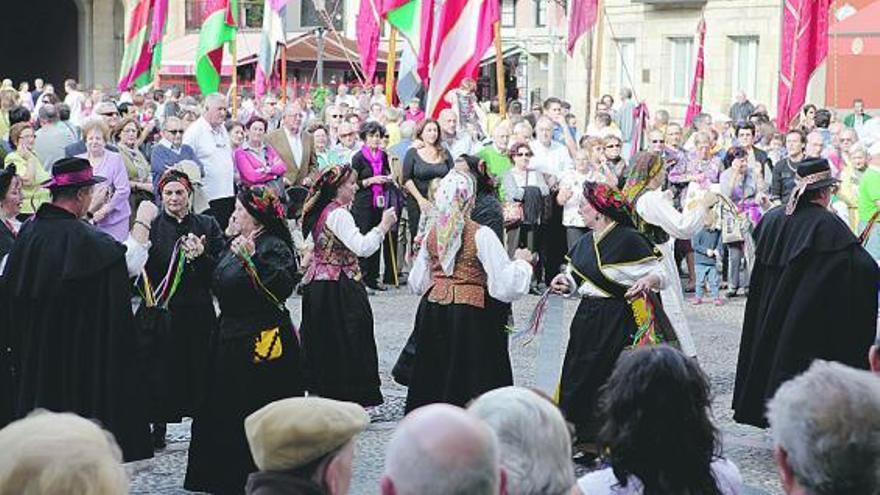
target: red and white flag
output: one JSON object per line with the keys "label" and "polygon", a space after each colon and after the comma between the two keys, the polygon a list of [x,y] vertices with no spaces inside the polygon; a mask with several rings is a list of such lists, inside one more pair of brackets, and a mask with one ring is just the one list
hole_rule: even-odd
{"label": "red and white flag", "polygon": [[706,31],[705,19],[701,19],[698,26],[699,44],[696,62],[690,95],[690,100],[686,115],[685,122],[686,127],[692,125],[694,117],[702,112],[703,87],[704,73],[704,51]]}
{"label": "red and white flag", "polygon": [[569,20],[567,48],[569,56],[571,56],[577,41],[583,34],[591,30],[596,23],[598,11],[598,0],[572,0],[569,15]]}
{"label": "red and white flag", "polygon": [[426,113],[436,118],[441,110],[449,105],[444,98],[448,92],[458,87],[461,81],[466,78],[475,78],[481,59],[492,45],[494,40],[493,25],[500,20],[499,0],[446,0],[442,3],[437,19],[430,63],[430,80],[426,108]]}
{"label": "red and white flag", "polygon": [[381,6],[379,0],[360,0],[360,5],[356,20],[356,25],[357,45],[364,76],[367,83],[372,83],[377,65],[378,47],[380,36],[379,12]]}
{"label": "red and white flag", "polygon": [[814,72],[827,56],[830,0],[785,0],[783,8],[783,29],[781,43],[781,56],[778,89],[777,127],[786,131],[805,102],[808,84]]}

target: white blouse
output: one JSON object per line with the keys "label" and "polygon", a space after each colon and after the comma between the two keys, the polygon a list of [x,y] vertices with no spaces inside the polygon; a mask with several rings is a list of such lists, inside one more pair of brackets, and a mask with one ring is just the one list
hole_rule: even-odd
{"label": "white blouse", "polygon": [[365,234],[361,234],[360,230],[356,225],[353,216],[347,208],[337,208],[326,217],[325,226],[330,229],[341,242],[358,257],[369,257],[381,247],[384,239],[384,235],[381,229],[378,225]]}
{"label": "white blouse", "polygon": [[703,227],[703,221],[706,209],[700,207],[688,210],[683,213],[678,211],[674,206],[670,197],[665,192],[658,190],[646,191],[636,202],[637,213],[648,223],[662,228],[672,237],[685,240],[690,239]]}
{"label": "white blouse", "polygon": [[[505,303],[510,303],[520,298],[528,293],[532,274],[532,266],[524,260],[515,260],[511,261],[505,249],[496,235],[489,227],[481,226],[477,231],[475,237],[478,257],[487,276],[488,291],[491,297]],[[408,284],[413,293],[424,295],[431,286],[433,281],[428,251],[424,246],[420,251],[411,269],[408,280]]]}
{"label": "white blouse", "polygon": [[[660,259],[650,259],[639,263],[604,266],[600,270],[605,277],[626,287],[630,287],[643,277],[654,274],[659,278],[659,285],[656,290],[661,290],[667,286],[668,279]],[[563,273],[567,278],[569,287],[577,287],[576,294],[580,297],[607,298],[612,296],[588,280],[584,280],[578,287],[571,263],[565,267]]]}
{"label": "white blouse", "polygon": [[[613,472],[612,467],[588,473],[578,480],[577,484],[583,493],[591,495],[641,495],[644,488],[640,480],[632,475],[627,478],[627,487],[622,487]],[[742,491],[742,477],[736,465],[725,459],[717,459],[711,463],[711,470],[720,491],[723,495],[739,495]]]}

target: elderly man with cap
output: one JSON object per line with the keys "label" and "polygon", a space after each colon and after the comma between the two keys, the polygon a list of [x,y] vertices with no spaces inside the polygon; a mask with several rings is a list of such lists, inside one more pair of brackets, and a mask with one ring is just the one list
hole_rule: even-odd
{"label": "elderly man with cap", "polygon": [[20,417],[37,408],[74,412],[82,416],[95,419],[114,434],[127,461],[150,457],[152,453],[147,423],[138,395],[140,381],[137,360],[133,359],[134,339],[126,245],[133,251],[145,252],[146,229],[156,214],[156,207],[148,202],[138,211],[135,234],[141,242],[128,241],[125,246],[82,220],[93,206],[92,191],[94,185],[105,180],[94,175],[88,160],[80,158],[60,159],[53,167],[51,179],[43,184],[51,191],[52,201],[41,206],[32,221],[23,226],[6,264],[4,279],[7,288],[1,310],[9,316],[8,336],[16,388],[14,404],[15,414]]}
{"label": "elderly man with cap", "polygon": [[815,358],[839,362],[865,370],[868,366],[867,351],[875,337],[877,313],[877,283],[880,279],[878,266],[844,222],[828,208],[837,183],[827,160],[816,158],[800,162],[795,180],[795,187],[787,204],[773,209],[764,216],[754,232],[756,247],[754,267],[744,320],[733,401],[734,419],[738,422],[766,428],[765,405],[782,383],[807,369]]}
{"label": "elderly man with cap", "polygon": [[[120,115],[116,104],[111,101],[104,101],[97,104],[92,113],[101,117],[110,129],[114,129],[120,120]],[[87,150],[84,135],[81,140],[68,145],[64,149],[64,157],[71,157],[84,154]],[[104,147],[110,151],[117,152],[118,150],[116,146],[108,142]]]}
{"label": "elderly man with cap", "polygon": [[351,480],[356,437],[369,425],[369,416],[359,404],[315,397],[296,397],[276,401],[251,414],[245,421],[245,431],[254,461],[259,470],[249,476],[246,488],[247,495],[297,495],[344,495],[348,493]]}

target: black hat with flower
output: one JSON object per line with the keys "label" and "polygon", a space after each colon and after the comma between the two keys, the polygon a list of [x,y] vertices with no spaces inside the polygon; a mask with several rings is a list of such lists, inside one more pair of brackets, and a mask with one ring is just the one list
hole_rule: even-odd
{"label": "black hat with flower", "polygon": [[287,223],[285,208],[278,194],[273,188],[265,186],[254,186],[244,188],[237,194],[237,199],[257,222],[262,225],[265,231],[280,238],[292,248],[293,242]]}

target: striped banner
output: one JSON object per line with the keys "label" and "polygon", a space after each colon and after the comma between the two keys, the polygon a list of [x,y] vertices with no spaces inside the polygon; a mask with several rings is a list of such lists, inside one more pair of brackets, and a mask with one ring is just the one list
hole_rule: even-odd
{"label": "striped banner", "polygon": [[264,4],[262,30],[259,55],[256,68],[255,81],[255,94],[258,99],[271,89],[271,81],[274,70],[275,60],[279,45],[283,46],[286,40],[286,12],[288,0],[265,0]]}

